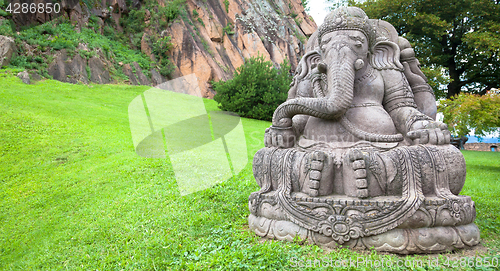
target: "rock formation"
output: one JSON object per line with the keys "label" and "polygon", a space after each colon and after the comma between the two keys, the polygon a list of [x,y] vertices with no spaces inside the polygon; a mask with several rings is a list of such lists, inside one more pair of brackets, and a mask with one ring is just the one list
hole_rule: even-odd
{"label": "rock formation", "polygon": [[4,36],[0,36],[0,68],[9,64],[12,57],[15,53],[16,52],[16,48],[14,40],[12,38]]}
{"label": "rock formation", "polygon": [[[287,58],[294,70],[305,51],[305,41],[318,28],[311,17],[307,15],[300,0],[188,0],[184,3],[186,9],[161,32],[162,37],[170,36],[174,47],[168,54],[175,67],[172,78],[195,73],[199,80],[199,84],[204,97],[213,97],[214,93],[210,89],[210,80],[230,79],[236,68],[244,63],[245,58],[261,55],[270,60],[277,66]],[[62,9],[61,14],[15,15],[12,19],[18,25],[27,25],[35,23],[43,23],[59,16],[64,16],[70,19],[78,30],[85,26],[92,14],[98,16],[101,34],[104,20],[112,19],[116,31],[123,31],[119,20],[132,10],[140,8],[144,3],[139,0],[128,2],[121,0],[103,0],[89,9],[82,1],[72,0],[64,0],[60,2]],[[55,55],[54,62],[50,64],[49,73],[55,79],[67,82],[84,82],[107,83],[111,81],[107,67],[110,65],[104,56],[99,55],[94,59],[84,60],[75,55],[69,60],[66,52],[60,51]],[[129,83],[150,85],[167,80],[154,69],[145,73],[135,62],[128,65],[122,65],[123,73],[129,77]],[[150,38],[153,30],[146,28],[140,44],[140,50],[154,60]],[[151,20],[150,10],[146,10],[145,22]],[[158,6],[164,6],[170,1],[158,0]],[[90,66],[91,74],[86,73],[86,66]],[[149,79],[145,74],[152,75]]]}
{"label": "rock formation", "polygon": [[30,77],[28,72],[26,71],[22,71],[17,74],[17,77],[21,79],[23,83],[28,84],[30,84]]}
{"label": "rock formation", "polygon": [[277,1],[257,0],[249,1],[231,0],[227,2],[227,12],[223,1],[210,0],[204,1],[187,1],[188,10],[195,11],[200,15],[194,16],[192,11],[188,21],[180,20],[176,21],[166,30],[172,37],[174,48],[171,53],[171,57],[176,66],[175,77],[195,73],[199,79],[200,87],[204,96],[210,97],[214,94],[209,92],[211,80],[229,79],[236,68],[244,63],[244,59],[254,56],[263,55],[266,60],[271,60],[277,65],[288,59],[294,70],[298,61],[305,51],[305,42],[309,36],[313,34],[317,27],[313,20],[306,14],[300,0],[281,0]]}

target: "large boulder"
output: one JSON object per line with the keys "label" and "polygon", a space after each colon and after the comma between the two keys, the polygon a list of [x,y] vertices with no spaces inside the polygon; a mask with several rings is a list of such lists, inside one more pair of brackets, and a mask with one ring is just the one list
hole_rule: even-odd
{"label": "large boulder", "polygon": [[[70,18],[78,21],[80,28],[84,22],[84,18],[88,19],[87,12],[83,12],[79,0],[64,0],[60,1],[56,1],[60,6],[60,10],[57,14],[54,10],[50,13],[43,13],[35,12],[37,13],[26,12],[12,13],[12,19],[17,27],[38,25],[52,20],[60,16],[65,16],[69,13]],[[22,0],[14,0],[10,1],[13,4],[17,3],[20,4],[28,2],[33,4],[38,7],[40,5],[44,5],[49,2],[53,2],[55,1],[37,0],[26,1]]]}
{"label": "large boulder", "polygon": [[23,83],[28,84],[30,84],[30,77],[28,72],[26,71],[24,71],[19,73],[18,72],[17,77],[21,79]]}
{"label": "large boulder", "polygon": [[214,94],[211,88],[210,81],[226,80],[231,78],[235,70],[244,63],[246,58],[255,57],[259,55],[272,62],[276,67],[288,58],[293,71],[297,66],[299,59],[305,52],[305,42],[309,36],[313,34],[317,27],[313,20],[307,15],[300,0],[283,1],[285,0],[269,1],[254,0],[244,1],[239,0],[217,1],[210,1],[206,4],[192,0],[187,0],[186,5],[188,10],[197,12],[190,12],[188,20],[175,21],[165,29],[165,34],[172,37],[173,48],[169,53],[171,61],[175,64],[176,68],[172,76],[174,78],[194,73],[198,79],[199,86],[203,97],[211,98]]}
{"label": "large boulder", "polygon": [[[133,85],[151,85],[151,81],[149,80],[147,76],[146,77],[142,71],[142,70],[137,62],[133,62],[130,64],[125,64],[123,67],[123,73],[127,76],[129,77],[129,83]],[[154,80],[158,80],[158,76],[157,78]]]}
{"label": "large boulder", "polygon": [[151,71],[151,76],[152,86],[156,86],[161,84],[167,81],[165,79],[157,70],[153,69]]}
{"label": "large boulder", "polygon": [[14,39],[9,37],[0,35],[0,68],[9,64],[12,57],[15,54],[16,50]]}
{"label": "large boulder", "polygon": [[57,53],[55,58],[53,62],[49,65],[48,69],[48,73],[56,80],[64,82],[73,83],[77,83],[79,82],[87,84],[88,82],[88,75],[86,67],[88,62],[78,54],[77,54],[71,59],[68,55],[67,51],[64,49]]}
{"label": "large boulder", "polygon": [[134,73],[130,64],[125,64],[123,67],[123,72],[129,79],[129,83],[133,85],[139,85],[138,81]]}
{"label": "large boulder", "polygon": [[95,83],[102,84],[107,84],[112,82],[111,77],[107,68],[107,66],[100,58],[96,57],[91,57],[93,58],[89,59],[88,63],[90,70],[91,75],[90,76],[90,80]]}
{"label": "large boulder", "polygon": [[136,71],[136,75],[138,80],[141,85],[151,85],[151,81],[143,74],[142,70],[137,62],[134,62],[132,63]]}

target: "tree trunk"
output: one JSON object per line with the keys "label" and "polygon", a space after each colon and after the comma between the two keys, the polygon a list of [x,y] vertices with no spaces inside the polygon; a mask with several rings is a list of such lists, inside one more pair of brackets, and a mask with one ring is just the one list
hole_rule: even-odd
{"label": "tree trunk", "polygon": [[455,61],[455,57],[457,53],[457,50],[458,44],[455,43],[455,39],[451,38],[450,40],[451,46],[451,50],[447,51],[451,55],[447,62],[448,66],[449,74],[451,81],[447,86],[448,90],[447,97],[448,99],[460,93],[463,83],[460,78],[460,77],[463,72],[464,71],[460,69],[457,69],[457,64]]}
{"label": "tree trunk", "polygon": [[448,67],[449,69],[449,74],[450,78],[452,81],[448,84],[447,89],[448,89],[447,96],[448,99],[460,93],[461,91],[461,85],[460,76],[461,74],[456,70],[456,66],[454,60],[452,60],[453,63]]}

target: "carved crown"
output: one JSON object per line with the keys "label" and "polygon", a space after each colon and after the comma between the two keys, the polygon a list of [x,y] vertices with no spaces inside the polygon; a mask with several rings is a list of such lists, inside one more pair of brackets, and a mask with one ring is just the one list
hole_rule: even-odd
{"label": "carved crown", "polygon": [[370,46],[374,44],[376,39],[376,30],[372,23],[369,19],[365,12],[361,9],[356,7],[341,7],[336,9],[327,15],[323,24],[318,29],[319,34],[318,39],[320,45],[321,41],[323,35],[334,31],[343,30],[357,30],[363,32],[368,39]]}

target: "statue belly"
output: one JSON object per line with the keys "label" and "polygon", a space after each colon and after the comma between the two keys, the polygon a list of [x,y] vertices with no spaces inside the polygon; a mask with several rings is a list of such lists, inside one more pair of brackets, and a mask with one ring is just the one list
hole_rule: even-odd
{"label": "statue belly", "polygon": [[360,140],[354,136],[346,131],[342,126],[338,120],[327,120],[314,117],[310,117],[305,127],[303,135],[304,138],[310,140],[320,142],[336,143],[339,142],[356,142]]}
{"label": "statue belly", "polygon": [[[398,133],[393,123],[391,118],[382,106],[371,106],[373,107],[361,108],[352,108],[346,113],[346,117],[357,129],[370,133],[384,135],[394,135]],[[336,143],[353,143],[365,140],[349,132],[342,124],[340,120],[327,120],[314,117],[310,117],[304,129],[303,136],[305,139],[319,142]]]}
{"label": "statue belly", "polygon": [[358,107],[352,108],[346,112],[346,116],[349,121],[356,127],[366,132],[384,135],[393,135],[398,133],[395,127],[392,119],[382,106],[381,106]]}

